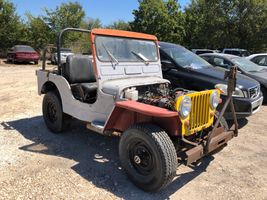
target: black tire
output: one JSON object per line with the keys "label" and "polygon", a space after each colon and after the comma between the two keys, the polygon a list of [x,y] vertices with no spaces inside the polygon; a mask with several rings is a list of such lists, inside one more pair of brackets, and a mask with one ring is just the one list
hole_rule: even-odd
{"label": "black tire", "polygon": [[[224,127],[224,130],[227,131],[229,130],[229,127],[227,122],[223,116],[222,117],[219,123],[219,125],[218,127]],[[220,114],[217,110],[215,113],[215,117],[214,124],[216,122]]]}
{"label": "black tire", "polygon": [[136,124],[124,132],[120,140],[119,149],[119,153],[121,164],[123,168],[126,172],[128,176],[136,186],[146,191],[157,191],[165,187],[172,181],[176,174],[177,164],[177,157],[175,149],[173,144],[166,132],[157,126],[153,125],[143,124]]}
{"label": "black tire", "polygon": [[70,116],[64,113],[63,113],[61,101],[60,96],[57,92],[51,91],[47,93],[46,93],[43,100],[43,107],[42,105],[43,117],[46,125],[52,132],[57,133],[59,133],[66,129],[69,123]]}
{"label": "black tire", "polygon": [[34,63],[35,65],[38,64],[38,61],[35,61]]}

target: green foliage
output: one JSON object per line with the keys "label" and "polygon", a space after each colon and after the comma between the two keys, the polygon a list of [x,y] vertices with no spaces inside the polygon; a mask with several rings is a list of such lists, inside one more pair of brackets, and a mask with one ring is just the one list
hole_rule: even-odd
{"label": "green foliage", "polygon": [[94,28],[101,28],[102,26],[101,20],[97,18],[96,19],[92,18],[88,18],[87,20],[83,21],[81,26],[82,28],[90,30]]}
{"label": "green foliage", "polygon": [[[45,9],[46,16],[43,17],[44,22],[48,25],[52,34],[51,37],[51,41],[55,41],[58,34],[62,29],[70,27],[77,28],[81,26],[85,13],[81,5],[77,2],[69,2],[67,3],[63,3],[58,7],[54,10]],[[79,34],[71,33],[69,35],[68,33],[64,40],[66,43],[75,41],[79,38]]]}
{"label": "green foliage", "polygon": [[182,13],[179,10],[179,5],[177,0],[169,0],[165,1],[161,0],[139,0],[139,8],[133,11],[134,21],[130,24],[132,30],[138,32],[142,32],[156,35],[159,40],[179,43],[182,41],[184,33],[183,22],[184,21]]}
{"label": "green foliage", "polygon": [[106,28],[110,29],[114,29],[121,30],[130,31],[131,29],[130,25],[129,23],[122,20],[119,20],[114,22],[110,25],[106,26]]}
{"label": "green foliage", "polygon": [[41,17],[34,17],[30,14],[28,12],[27,16],[27,20],[28,19],[26,24],[27,30],[27,40],[29,44],[30,45],[36,49],[41,49],[45,48],[46,44],[52,43],[51,42],[51,32],[49,27],[44,21]]}
{"label": "green foliage", "polygon": [[21,22],[19,17],[16,13],[16,10],[14,4],[6,0],[0,0],[0,25],[1,23],[0,30],[0,52],[5,53],[9,47],[10,48],[13,44],[17,43],[21,43],[24,39],[24,28]]}
{"label": "green foliage", "polygon": [[189,6],[185,10],[185,24],[186,34],[184,42],[189,46],[195,48],[199,47],[204,48],[215,48],[234,47],[245,48],[254,51],[258,51],[267,47],[267,5],[266,0],[192,0]]}

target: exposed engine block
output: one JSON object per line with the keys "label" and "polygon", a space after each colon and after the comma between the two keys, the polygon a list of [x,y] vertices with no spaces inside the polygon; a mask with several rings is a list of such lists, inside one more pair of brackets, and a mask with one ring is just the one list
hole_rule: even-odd
{"label": "exposed engine block", "polygon": [[153,105],[158,107],[165,108],[171,110],[175,110],[175,104],[178,97],[185,94],[189,92],[189,91],[179,88],[172,90],[169,88],[169,84],[153,84],[155,85],[139,86],[129,89],[132,91],[136,90],[137,92],[138,90],[138,100],[136,101],[146,104]]}

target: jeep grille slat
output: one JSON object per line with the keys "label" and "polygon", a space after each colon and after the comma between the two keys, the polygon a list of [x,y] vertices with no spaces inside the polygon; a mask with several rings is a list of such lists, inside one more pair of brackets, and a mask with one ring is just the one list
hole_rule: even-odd
{"label": "jeep grille slat", "polygon": [[210,93],[208,92],[200,92],[196,93],[192,93],[194,94],[190,95],[191,97],[192,103],[192,107],[191,112],[189,117],[190,133],[194,133],[198,129],[201,127],[204,127],[209,125],[210,121],[209,122],[210,116],[209,117],[210,111]]}

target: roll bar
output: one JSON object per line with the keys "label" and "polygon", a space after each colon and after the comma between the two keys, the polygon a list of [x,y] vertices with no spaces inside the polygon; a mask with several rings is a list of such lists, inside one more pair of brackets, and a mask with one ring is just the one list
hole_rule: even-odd
{"label": "roll bar", "polygon": [[64,33],[69,32],[78,32],[87,33],[91,33],[91,30],[82,29],[78,28],[66,28],[62,30],[59,34],[57,38],[57,56],[58,70],[58,74],[61,75],[62,68],[61,57],[60,53],[61,51],[62,40]]}

